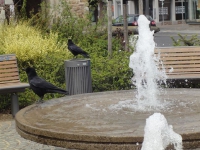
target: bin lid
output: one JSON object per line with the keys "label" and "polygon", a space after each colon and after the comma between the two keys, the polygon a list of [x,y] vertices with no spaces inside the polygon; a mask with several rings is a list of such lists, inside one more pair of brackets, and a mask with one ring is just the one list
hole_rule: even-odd
{"label": "bin lid", "polygon": [[90,59],[72,59],[70,60],[66,60],[65,63],[65,67],[79,67],[86,66],[90,66]]}

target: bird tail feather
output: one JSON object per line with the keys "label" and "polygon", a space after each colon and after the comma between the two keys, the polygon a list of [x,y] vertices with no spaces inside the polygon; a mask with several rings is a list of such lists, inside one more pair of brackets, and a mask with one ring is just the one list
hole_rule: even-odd
{"label": "bird tail feather", "polygon": [[56,89],[49,89],[48,92],[51,93],[57,93],[62,94],[69,95],[69,92],[62,89],[58,89],[60,88]]}

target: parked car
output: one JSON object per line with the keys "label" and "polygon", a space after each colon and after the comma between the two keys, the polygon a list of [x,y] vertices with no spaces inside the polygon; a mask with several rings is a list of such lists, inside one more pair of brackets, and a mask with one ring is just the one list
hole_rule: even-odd
{"label": "parked car", "polygon": [[[137,19],[138,21],[139,15],[137,14],[130,14],[127,16],[128,30],[129,30],[133,32],[134,34],[138,34],[138,24]],[[122,15],[118,17],[113,21],[112,27],[113,25],[113,29],[112,29],[113,31],[117,29],[117,28],[121,28],[122,29],[123,24],[124,20],[123,22],[123,17]],[[156,22],[153,20],[151,16],[147,15],[146,16],[147,18],[150,22],[150,30],[154,30],[155,33],[160,31],[160,28],[156,26]]]}

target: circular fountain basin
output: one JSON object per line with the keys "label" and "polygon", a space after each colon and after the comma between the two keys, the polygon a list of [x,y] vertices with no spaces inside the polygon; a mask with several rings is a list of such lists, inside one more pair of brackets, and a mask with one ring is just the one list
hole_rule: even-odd
{"label": "circular fountain basin", "polygon": [[[129,150],[140,149],[143,141],[144,129],[146,123],[146,119],[155,112],[159,112],[163,114],[167,120],[169,125],[172,125],[174,131],[182,136],[184,148],[192,149],[195,148],[200,147],[200,94],[199,89],[166,89],[166,94],[162,94],[159,96],[161,103],[169,103],[165,108],[159,109],[153,109],[146,111],[138,111],[138,110],[127,106],[135,103],[134,99],[136,92],[135,90],[118,91],[106,92],[102,92],[69,96],[50,100],[44,103],[31,105],[19,111],[16,115],[16,128],[19,134],[24,138],[48,145],[52,145],[61,147],[79,149],[100,150],[131,149]],[[121,105],[127,103],[129,105]]]}

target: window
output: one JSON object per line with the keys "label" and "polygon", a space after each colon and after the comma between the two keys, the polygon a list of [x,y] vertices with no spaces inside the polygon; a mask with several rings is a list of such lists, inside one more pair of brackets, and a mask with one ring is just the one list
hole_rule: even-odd
{"label": "window", "polygon": [[121,2],[119,1],[117,1],[117,10],[118,16],[122,14],[121,11]]}
{"label": "window", "polygon": [[164,2],[160,1],[159,2],[159,21],[168,20],[172,19],[171,18],[171,12],[170,14],[171,10],[171,0],[165,0]]}
{"label": "window", "polygon": [[181,1],[176,1],[175,4],[175,10],[176,16],[176,20],[181,20],[185,19],[185,2]]}

